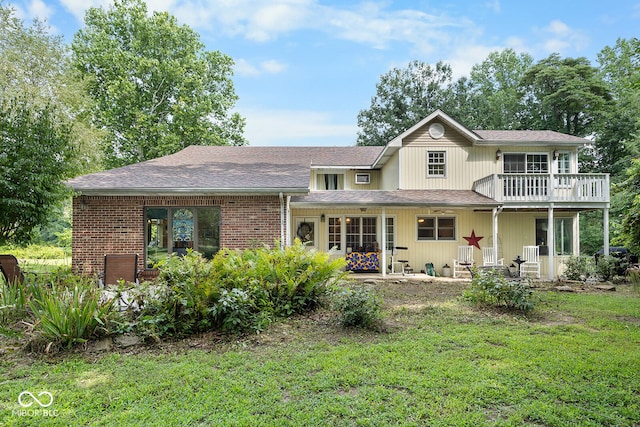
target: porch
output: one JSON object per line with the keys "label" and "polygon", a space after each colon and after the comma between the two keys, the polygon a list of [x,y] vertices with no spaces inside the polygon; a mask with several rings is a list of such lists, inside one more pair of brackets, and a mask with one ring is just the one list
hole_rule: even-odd
{"label": "porch", "polygon": [[506,205],[511,204],[553,203],[600,204],[608,204],[610,199],[609,188],[609,174],[494,174],[475,181],[472,188],[476,192]]}

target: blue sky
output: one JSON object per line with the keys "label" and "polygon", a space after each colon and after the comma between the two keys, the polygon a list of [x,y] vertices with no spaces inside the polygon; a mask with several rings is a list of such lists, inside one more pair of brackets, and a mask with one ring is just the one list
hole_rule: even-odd
{"label": "blue sky", "polygon": [[[149,10],[168,11],[198,32],[209,50],[219,50],[236,60],[234,81],[239,100],[236,108],[247,120],[245,134],[251,145],[353,145],[356,141],[358,112],[369,107],[379,77],[394,67],[405,67],[412,59],[434,64],[440,60],[451,63],[456,77],[468,74],[471,66],[484,60],[490,52],[507,48],[529,53],[537,60],[556,52],[568,57],[586,56],[595,66],[598,52],[606,46],[613,46],[618,38],[640,37],[640,0],[583,1],[555,0],[518,1],[514,0],[436,1],[247,0],[148,0]],[[47,20],[52,32],[63,35],[69,43],[82,24],[86,9],[91,6],[106,6],[110,2],[98,0],[4,0],[18,10],[19,16],[28,23],[35,17]]]}

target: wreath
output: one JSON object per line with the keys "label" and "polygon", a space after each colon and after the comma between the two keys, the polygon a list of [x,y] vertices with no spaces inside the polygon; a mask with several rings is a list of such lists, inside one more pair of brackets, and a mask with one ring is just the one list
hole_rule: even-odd
{"label": "wreath", "polygon": [[313,230],[312,225],[306,222],[303,222],[299,224],[296,234],[303,242],[306,242],[312,240],[313,236]]}

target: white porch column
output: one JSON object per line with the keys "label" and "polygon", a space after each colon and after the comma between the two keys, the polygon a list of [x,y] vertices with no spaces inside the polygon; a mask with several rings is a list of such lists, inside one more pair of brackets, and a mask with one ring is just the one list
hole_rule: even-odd
{"label": "white porch column", "polygon": [[493,258],[496,266],[498,262],[498,215],[499,213],[498,208],[493,208],[492,213],[492,230],[493,252]]}
{"label": "white porch column", "polygon": [[604,238],[603,245],[603,255],[608,255],[610,250],[609,243],[609,209],[608,207],[603,210],[603,240]]}
{"label": "white porch column", "polygon": [[548,256],[548,274],[550,281],[555,279],[554,263],[555,247],[555,234],[553,205],[552,203],[548,210],[547,238]]}
{"label": "white porch column", "polygon": [[380,246],[382,253],[381,265],[382,277],[386,277],[386,267],[387,263],[386,258],[386,248],[387,244],[386,239],[387,230],[386,217],[386,211],[385,207],[382,207],[381,222],[382,220],[381,232],[382,236],[381,237],[381,246]]}

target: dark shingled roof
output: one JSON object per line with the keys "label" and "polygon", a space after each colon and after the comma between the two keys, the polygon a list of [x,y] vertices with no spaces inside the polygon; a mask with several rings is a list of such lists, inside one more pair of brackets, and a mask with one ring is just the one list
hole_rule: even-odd
{"label": "dark shingled roof", "polygon": [[575,136],[547,130],[474,130],[472,131],[485,140],[500,141],[515,141],[538,142],[579,142],[583,143],[588,142],[583,138],[577,137]]}
{"label": "dark shingled roof", "polygon": [[171,192],[186,191],[272,191],[307,192],[309,187],[310,171],[311,166],[355,167],[370,168],[384,147],[243,147],[221,146],[190,146],[175,154],[111,170],[83,176],[70,180],[69,184],[74,190],[82,192],[111,192],[136,193],[167,191]]}
{"label": "dark shingled roof", "polygon": [[480,207],[494,207],[500,204],[494,200],[469,190],[356,190],[354,191],[315,191],[303,196],[293,196],[290,202],[294,205],[319,205],[323,204],[335,206],[339,205],[388,206],[405,206],[409,205],[422,206]]}

